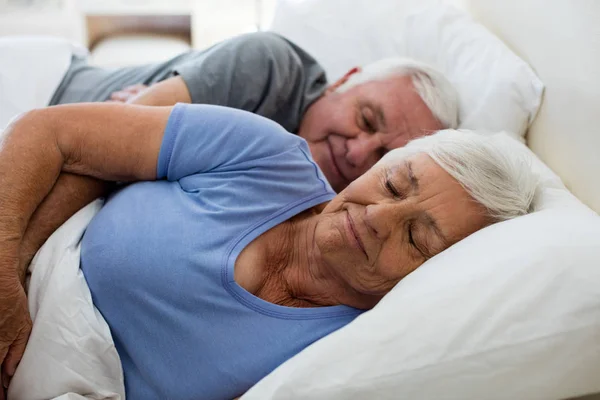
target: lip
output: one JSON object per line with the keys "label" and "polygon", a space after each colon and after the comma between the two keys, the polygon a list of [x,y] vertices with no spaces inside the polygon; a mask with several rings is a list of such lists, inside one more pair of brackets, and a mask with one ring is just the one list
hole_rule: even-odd
{"label": "lip", "polygon": [[354,239],[357,248],[359,248],[365,255],[368,259],[368,256],[363,243],[357,231],[351,216],[349,212],[347,210],[347,217],[348,229],[350,233],[350,237]]}

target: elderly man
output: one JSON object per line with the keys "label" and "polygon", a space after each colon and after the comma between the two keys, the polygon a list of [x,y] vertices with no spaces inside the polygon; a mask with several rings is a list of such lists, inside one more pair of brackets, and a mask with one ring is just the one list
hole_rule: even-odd
{"label": "elderly man", "polygon": [[[178,102],[221,105],[245,110],[264,116],[277,122],[290,132],[295,133],[307,140],[313,155],[334,189],[338,192],[367,170],[388,150],[404,146],[409,140],[440,129],[456,127],[458,110],[455,91],[450,83],[438,72],[424,65],[408,60],[397,59],[383,60],[360,69],[354,68],[332,85],[328,85],[323,68],[305,51],[277,34],[271,33],[254,33],[228,40],[203,51],[186,53],[160,64],[109,70],[87,65],[85,60],[75,59],[51,101],[51,105],[71,103],[104,101],[110,99],[157,106],[170,106]],[[145,85],[152,86],[137,93]]]}

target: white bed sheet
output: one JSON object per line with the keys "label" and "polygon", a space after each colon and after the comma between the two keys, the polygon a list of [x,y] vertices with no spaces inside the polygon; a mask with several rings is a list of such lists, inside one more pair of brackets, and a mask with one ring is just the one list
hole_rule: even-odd
{"label": "white bed sheet", "polygon": [[33,322],[33,330],[26,350],[9,388],[9,400],[55,399],[60,400],[99,399],[124,400],[125,394],[122,367],[107,324],[92,302],[91,294],[80,268],[80,240],[89,222],[102,206],[102,200],[97,200],[77,213],[52,235],[35,257],[30,267],[31,273],[28,290],[29,307]]}

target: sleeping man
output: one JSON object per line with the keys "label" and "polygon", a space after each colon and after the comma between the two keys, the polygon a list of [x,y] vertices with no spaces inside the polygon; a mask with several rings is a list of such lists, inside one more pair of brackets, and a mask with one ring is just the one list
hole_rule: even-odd
{"label": "sleeping man", "polygon": [[[53,97],[50,105],[111,100],[125,100],[138,104],[170,107],[176,103],[214,104],[246,110],[273,120],[308,141],[312,154],[336,191],[340,191],[369,168],[388,150],[404,146],[410,140],[441,129],[456,128],[458,110],[456,92],[442,74],[425,65],[404,59],[383,60],[362,69],[354,68],[332,85],[328,84],[323,68],[303,50],[275,33],[254,33],[228,40],[203,51],[187,52],[161,64],[115,69],[105,69],[87,65],[85,60],[76,58]],[[136,94],[145,85],[152,86]]]}

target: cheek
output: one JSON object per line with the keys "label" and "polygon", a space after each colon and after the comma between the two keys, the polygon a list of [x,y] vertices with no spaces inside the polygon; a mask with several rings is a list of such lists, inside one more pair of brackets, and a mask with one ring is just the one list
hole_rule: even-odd
{"label": "cheek", "polygon": [[423,261],[418,257],[414,253],[408,244],[397,243],[393,244],[389,243],[383,247],[376,262],[375,272],[382,278],[394,284],[421,265]]}
{"label": "cheek", "polygon": [[337,104],[335,108],[332,108],[326,117],[327,121],[328,129],[331,133],[348,137],[349,136],[355,136],[361,133],[358,124],[358,107],[351,101],[345,101]]}
{"label": "cheek", "polygon": [[331,117],[326,108],[322,107],[314,110],[312,109],[306,113],[302,119],[301,124],[297,133],[306,140],[310,142],[322,141],[328,134]]}
{"label": "cheek", "polygon": [[322,256],[325,260],[334,262],[344,254],[343,248],[345,244],[343,238],[342,232],[337,228],[332,218],[320,222],[315,231],[315,242]]}

